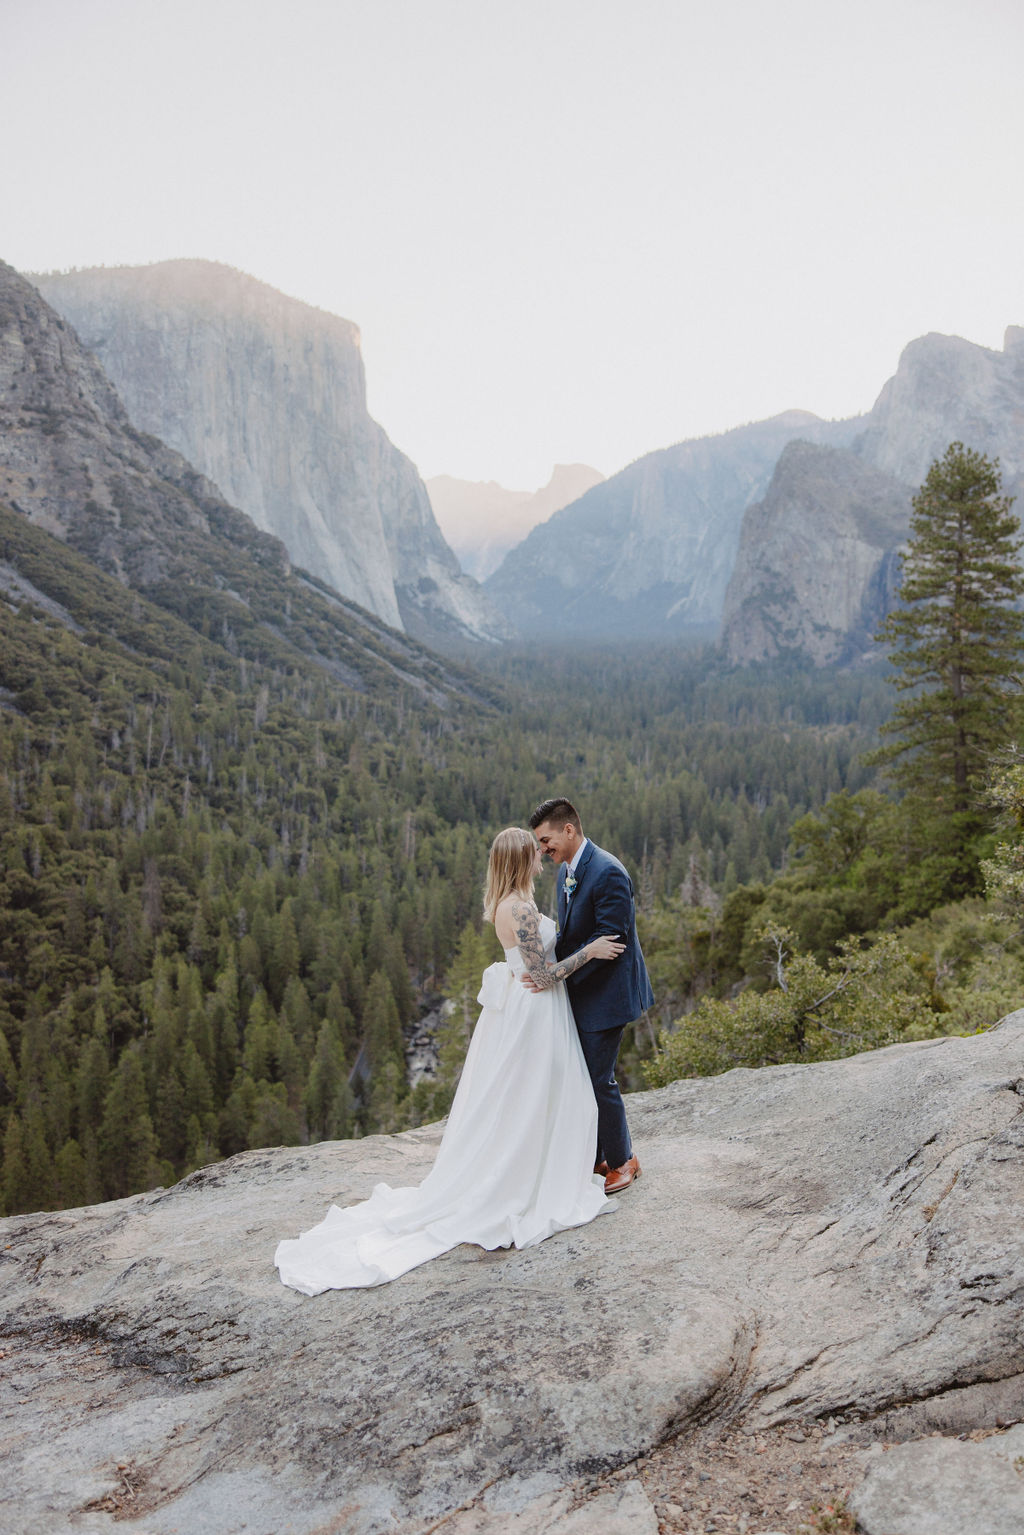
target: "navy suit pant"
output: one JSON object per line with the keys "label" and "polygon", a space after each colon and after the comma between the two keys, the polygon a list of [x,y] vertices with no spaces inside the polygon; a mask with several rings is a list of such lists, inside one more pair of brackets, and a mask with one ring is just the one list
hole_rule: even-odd
{"label": "navy suit pant", "polygon": [[579,1036],[587,1067],[593,1084],[598,1110],[598,1134],[596,1161],[604,1160],[613,1169],[625,1165],[632,1153],[631,1140],[620,1090],[614,1075],[616,1061],[624,1025],[596,1032],[580,1032]]}

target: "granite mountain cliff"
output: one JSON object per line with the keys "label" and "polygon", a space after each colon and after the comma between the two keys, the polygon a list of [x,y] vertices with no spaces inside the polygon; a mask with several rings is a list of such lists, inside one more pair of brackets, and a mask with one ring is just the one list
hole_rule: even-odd
{"label": "granite mountain cliff", "polygon": [[[374,615],[343,599],[315,577],[292,568],[283,544],[225,501],[218,488],[161,441],[136,429],[103,369],[69,325],[15,269],[0,263],[0,502],[58,538],[116,580],[224,644],[227,636],[235,652],[282,666],[319,670],[357,692],[405,689],[442,699],[450,687],[462,692],[469,685],[412,639],[384,626]],[[12,546],[2,558],[10,580],[25,581],[11,563],[18,557]],[[60,599],[59,593],[42,590],[33,599]]]}
{"label": "granite mountain cliff", "polygon": [[748,507],[724,607],[721,642],[732,662],[765,661],[790,652],[807,656],[817,664],[852,661],[873,648],[871,638],[890,604],[898,573],[898,552],[908,533],[911,498],[932,463],[955,440],[1000,461],[1004,492],[1019,497],[1024,487],[1024,328],[1008,327],[1002,353],[955,337],[930,334],[914,341],[903,351],[896,374],[886,383],[854,443],[840,452],[798,443],[783,452],[764,498]]}
{"label": "granite mountain cliff", "polygon": [[391,626],[436,645],[450,639],[492,641],[509,632],[473,580],[464,574],[439,530],[419,473],[366,411],[364,367],[356,325],[293,299],[230,267],[208,261],[174,260],[143,267],[99,268],[31,276],[40,293],[72,324],[114,384],[133,424],[176,449],[217,486],[224,497],[284,544],[291,559]]}
{"label": "granite mountain cliff", "polygon": [[803,411],[790,411],[774,418],[650,453],[591,490],[532,531],[485,583],[486,589],[520,631],[563,637],[647,636],[691,633],[710,637],[717,631],[746,507],[764,492],[783,447],[797,437],[836,445],[850,441],[858,428],[854,422],[829,423]]}

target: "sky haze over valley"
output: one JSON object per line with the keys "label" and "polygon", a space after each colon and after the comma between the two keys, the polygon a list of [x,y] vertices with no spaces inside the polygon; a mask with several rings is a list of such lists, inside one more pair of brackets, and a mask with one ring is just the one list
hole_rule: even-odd
{"label": "sky haze over valley", "polygon": [[517,0],[517,4],[454,0],[36,0],[0,0],[4,42],[4,258],[24,272],[195,256],[228,263],[360,326],[371,411],[425,477],[446,474],[528,490],[546,484],[554,463],[589,463],[608,475],[651,449],[798,407],[836,418],[868,409],[910,338],[935,330],[999,348],[1006,324],[1022,323],[1024,7],[1014,0],[865,0],[856,6],[819,0],[724,0],[713,7],[671,0]]}

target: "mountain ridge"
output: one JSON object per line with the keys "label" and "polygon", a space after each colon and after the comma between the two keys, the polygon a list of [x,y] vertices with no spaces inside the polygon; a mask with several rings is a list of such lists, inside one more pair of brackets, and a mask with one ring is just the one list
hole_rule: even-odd
{"label": "mountain ridge", "polygon": [[1024,490],[1024,328],[1009,326],[1000,351],[934,332],[915,339],[902,351],[896,372],[883,386],[856,439],[832,462],[831,482],[822,476],[822,463],[805,454],[796,462],[782,454],[764,497],[747,508],[723,610],[721,646],[732,663],[764,662],[795,652],[819,665],[842,661],[847,664],[873,652],[873,635],[892,602],[899,578],[899,555],[909,533],[911,499],[931,464],[956,439],[1000,462],[1004,493],[1019,498]]}
{"label": "mountain ridge", "polygon": [[508,632],[443,540],[418,471],[367,412],[359,331],[353,322],[286,296],[257,279],[216,262],[180,260],[135,267],[85,268],[66,273],[33,274],[30,280],[77,331],[85,346],[98,357],[135,425],[177,449],[260,527],[280,538],[292,558],[395,629],[406,629],[419,639],[442,644],[452,638],[492,642]]}
{"label": "mountain ridge", "polygon": [[[894,591],[898,549],[905,535],[908,499],[929,465],[956,437],[1001,460],[1007,494],[1024,489],[1024,328],[1008,327],[1002,352],[934,332],[910,341],[867,415],[829,422],[798,410],[652,451],[555,510],[512,543],[557,479],[533,495],[435,477],[435,495],[466,495],[462,557],[482,573],[503,544],[513,544],[480,588],[463,571],[440,531],[426,487],[367,413],[357,328],[217,264],[171,262],[149,268],[99,269],[40,277],[79,318],[99,353],[118,359],[136,389],[143,425],[157,417],[191,436],[198,466],[217,485],[235,483],[237,504],[261,503],[263,523],[304,549],[319,579],[365,593],[364,605],[433,646],[451,651],[512,637],[566,640],[672,637],[718,641],[727,659],[738,664],[794,653],[818,663],[843,656],[848,664],[870,650],[869,635]],[[302,444],[300,468],[273,446],[277,428],[258,429],[265,396],[302,420],[283,436]],[[169,299],[146,298],[141,316],[123,289],[183,284],[206,295],[183,320]],[[202,358],[195,364],[210,410],[179,400],[187,370],[179,354],[192,337]],[[868,503],[881,515],[877,473],[890,476],[886,548],[864,539]],[[853,457],[800,461],[809,480],[803,487],[783,451],[800,439]],[[331,485],[348,484],[350,517],[325,515]],[[300,354],[314,334],[331,355],[304,372]],[[351,427],[349,449],[320,440],[344,416]],[[231,327],[232,304],[273,317]],[[277,486],[287,505],[268,515],[266,486]],[[472,531],[475,522],[498,520],[498,538]],[[312,378],[320,379],[327,401],[310,401]],[[500,495],[494,512],[481,519],[485,495]],[[826,462],[837,472],[830,492],[822,476]],[[764,544],[770,528],[790,552]],[[865,495],[857,509],[850,498],[859,482]],[[150,357],[135,368],[133,347]]]}
{"label": "mountain ridge", "polygon": [[688,440],[643,456],[531,531],[485,583],[485,588],[520,631],[555,637],[642,636],[664,632],[709,637],[717,632],[726,588],[735,558],[744,510],[766,487],[782,448],[797,435],[831,443],[846,443],[857,433],[860,418],[828,423],[808,412],[792,410],[721,433]]}

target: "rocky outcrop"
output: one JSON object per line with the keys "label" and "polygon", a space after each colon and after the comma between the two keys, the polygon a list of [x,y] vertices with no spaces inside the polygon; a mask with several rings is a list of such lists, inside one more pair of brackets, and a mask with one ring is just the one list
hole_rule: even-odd
{"label": "rocky outcrop", "polygon": [[891,1447],[876,1447],[867,1462],[865,1477],[850,1499],[861,1535],[962,1535],[1019,1535],[1024,1528],[1024,1426],[1018,1425],[1003,1433],[980,1435],[972,1443],[966,1434],[951,1438],[942,1435]]}
{"label": "rocky outcrop", "polygon": [[723,623],[730,659],[736,662],[771,659],[793,652],[810,658],[818,665],[849,662],[871,649],[873,635],[891,604],[899,566],[897,550],[908,532],[911,491],[894,478],[869,467],[850,451],[797,442],[783,450],[765,498],[747,509],[735,569],[726,595]]}
{"label": "rocky outcrop", "polygon": [[901,356],[896,375],[885,384],[850,453],[826,459],[807,451],[795,459],[783,454],[764,500],[749,507],[723,610],[722,645],[733,662],[764,661],[792,651],[821,664],[854,659],[865,651],[898,583],[898,553],[908,534],[911,498],[933,461],[957,440],[1000,461],[1004,492],[1019,497],[1024,489],[1024,329],[1010,327],[1002,354],[958,338],[931,334],[912,342]]}
{"label": "rocky outcrop", "polygon": [[284,573],[288,563],[284,546],[224,501],[218,490],[177,453],[139,432],[131,423],[115,391],[96,359],[83,348],[73,329],[10,267],[0,262],[0,499],[45,529],[58,535],[128,584],[144,587],[201,574],[213,537]]}
{"label": "rocky outcrop", "polygon": [[901,356],[896,374],[884,386],[870,414],[858,451],[866,462],[916,488],[935,459],[942,456],[951,442],[956,440],[1000,462],[1005,493],[1018,496],[1024,489],[1024,328],[1008,327],[1002,353],[956,337],[931,333],[910,343]]}
{"label": "rocky outcrop", "polygon": [[73,326],[110,376],[135,426],[176,448],[259,526],[281,540],[292,560],[391,625],[431,642],[451,637],[490,639],[507,632],[443,540],[418,472],[367,413],[359,330],[351,322],[297,301],[229,267],[207,261],[168,261],[145,267],[101,268],[32,276],[41,293]]}
{"label": "rocky outcrop", "polygon": [[432,508],[446,539],[468,574],[481,581],[494,572],[506,554],[536,526],[604,480],[602,473],[584,464],[556,465],[547,484],[536,492],[507,490],[495,482],[469,482],[442,474],[426,482]]}
{"label": "rocky outcrop", "polygon": [[534,529],[486,582],[486,589],[522,633],[561,636],[712,634],[718,631],[726,589],[735,560],[744,509],[764,492],[782,448],[796,437],[841,444],[855,435],[856,423],[828,423],[802,411],[791,411],[774,418],[646,455]]}
{"label": "rocky outcrop", "polygon": [[[297,1149],[248,1152],[165,1189],[92,1209],[10,1218],[0,1224],[6,1400],[3,1446],[6,1507],[20,1530],[107,1529],[111,1517],[150,1535],[188,1529],[268,1535],[345,1529],[347,1535],[508,1532],[651,1531],[656,1525],[640,1485],[637,1460],[654,1446],[723,1424],[753,1429],[796,1422],[908,1446],[938,1431],[947,1442],[1024,1418],[1024,1078],[1024,1012],[984,1035],[903,1045],[837,1062],[736,1072],[632,1097],[629,1110],[645,1174],[609,1217],[520,1254],[462,1247],[378,1290],[330,1293],[311,1301],[280,1287],[270,1261],[278,1238],[312,1225],[329,1205],[366,1197],[376,1182],[415,1183],[431,1164],[440,1128]],[[909,1534],[919,1525],[887,1523],[876,1500],[870,1531]]]}

